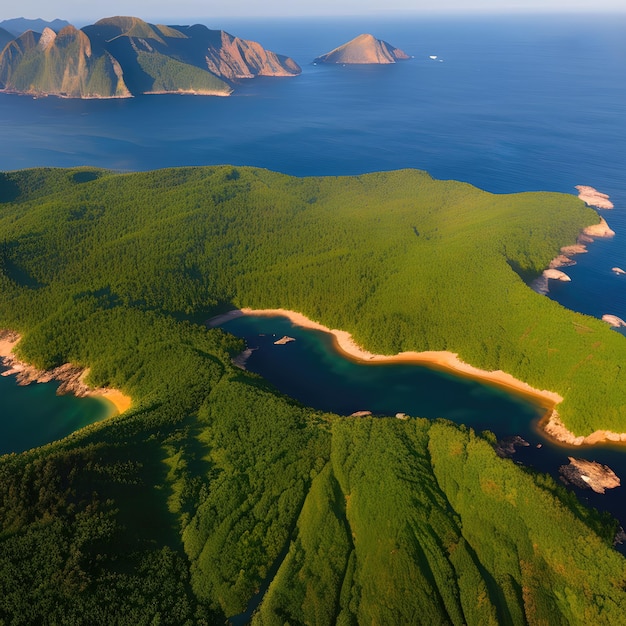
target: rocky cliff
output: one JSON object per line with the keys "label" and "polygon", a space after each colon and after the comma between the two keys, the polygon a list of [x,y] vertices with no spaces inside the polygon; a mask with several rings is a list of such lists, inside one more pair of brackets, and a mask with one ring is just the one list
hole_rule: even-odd
{"label": "rocky cliff", "polygon": [[205,60],[209,71],[231,80],[250,78],[257,76],[293,76],[300,73],[301,69],[293,59],[265,50],[259,43],[241,39],[223,31],[219,31],[219,44],[207,47]]}
{"label": "rocky cliff", "polygon": [[83,33],[72,26],[66,26],[58,34],[46,27],[41,35],[28,31],[6,47],[0,56],[0,85],[4,90],[37,95],[54,95],[79,98],[98,97],[126,97],[131,95],[124,82],[122,70],[114,58],[105,51],[93,55],[90,39]]}
{"label": "rocky cliff", "polygon": [[0,90],[37,95],[53,95],[82,98],[97,97],[125,97],[147,93],[190,93],[208,95],[228,95],[233,91],[233,81],[258,76],[294,76],[301,72],[294,60],[264,49],[260,44],[235,37],[223,31],[215,31],[202,26],[175,26],[153,25],[135,17],[118,16],[101,20],[80,30],[69,25],[57,34],[47,27],[41,35],[30,30],[9,43],[0,54]]}

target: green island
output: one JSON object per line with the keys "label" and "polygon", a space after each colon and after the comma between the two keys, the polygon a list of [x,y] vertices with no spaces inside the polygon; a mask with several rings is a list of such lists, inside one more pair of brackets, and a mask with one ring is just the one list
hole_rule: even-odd
{"label": "green island", "polygon": [[260,169],[224,166],[123,174],[90,168],[29,170],[0,173],[0,327],[20,333],[17,357],[44,370],[68,363],[89,369],[88,384],[118,389],[133,399],[130,409],[46,446],[0,458],[0,624],[213,624],[233,617],[237,623],[615,624],[626,611],[626,560],[611,547],[617,524],[611,517],[588,509],[549,476],[533,472],[495,455],[493,437],[441,420],[339,417],[299,405],[231,362],[243,342],[202,322],[234,308],[289,309],[327,326],[348,331],[362,348],[378,354],[448,350],[479,369],[504,371],[536,388],[563,396],[557,411],[568,429],[579,435],[624,429],[626,390],[621,369],[625,340],[602,322],[567,310],[526,286],[585,227],[599,221],[597,214],[574,196],[552,193],[493,195],[463,183],[433,180],[426,172],[407,170],[350,177],[296,178]]}

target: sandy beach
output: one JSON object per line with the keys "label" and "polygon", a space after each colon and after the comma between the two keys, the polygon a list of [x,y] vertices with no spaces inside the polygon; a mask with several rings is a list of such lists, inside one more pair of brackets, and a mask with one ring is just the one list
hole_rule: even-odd
{"label": "sandy beach", "polygon": [[306,328],[323,331],[333,335],[337,349],[347,357],[356,361],[371,363],[384,363],[399,362],[420,364],[453,372],[457,374],[487,382],[531,398],[541,406],[551,409],[564,399],[557,393],[547,390],[538,390],[506,373],[500,370],[492,371],[482,370],[460,360],[456,353],[444,351],[405,352],[394,355],[379,355],[366,351],[355,343],[349,332],[337,329],[332,329],[311,320],[299,313],[282,309],[274,309],[256,310],[244,308],[237,312],[233,312],[227,319],[232,319],[242,315],[283,316],[288,318],[293,324]]}
{"label": "sandy beach", "polygon": [[461,361],[456,353],[444,351],[405,352],[394,355],[378,355],[367,351],[357,345],[347,331],[329,328],[304,316],[300,313],[283,309],[268,309],[256,310],[249,308],[241,308],[213,318],[206,323],[213,327],[244,315],[267,316],[285,316],[295,325],[333,334],[336,348],[347,357],[356,361],[371,363],[398,362],[419,364],[443,370],[489,383],[528,398],[546,410],[545,416],[538,425],[541,434],[559,444],[567,446],[583,446],[606,443],[626,443],[626,433],[616,433],[604,430],[595,431],[585,436],[578,436],[573,433],[563,424],[555,407],[564,400],[561,395],[553,391],[537,389],[501,370],[491,371],[483,370]]}
{"label": "sandy beach", "polygon": [[89,370],[74,367],[70,364],[65,364],[50,371],[42,371],[18,360],[13,353],[14,348],[21,338],[18,333],[4,330],[0,332],[0,361],[9,369],[1,374],[5,376],[16,375],[19,384],[29,384],[35,382],[49,382],[53,380],[61,381],[60,393],[72,393],[79,397],[89,396],[103,398],[115,406],[117,413],[122,413],[132,406],[132,399],[118,390],[106,388],[91,388],[83,381]]}

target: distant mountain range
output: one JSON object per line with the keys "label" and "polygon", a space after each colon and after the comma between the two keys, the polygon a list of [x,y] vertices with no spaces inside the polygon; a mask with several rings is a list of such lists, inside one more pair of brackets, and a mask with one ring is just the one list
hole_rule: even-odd
{"label": "distant mountain range", "polygon": [[16,37],[28,30],[32,30],[36,32],[43,32],[44,28],[48,27],[56,32],[58,32],[65,27],[70,25],[70,23],[64,20],[56,19],[52,21],[48,21],[41,19],[29,19],[21,17],[4,20],[0,22],[0,28],[4,29],[12,34]]}
{"label": "distant mountain range", "polygon": [[405,60],[410,58],[406,53],[399,49],[382,40],[376,39],[372,34],[361,34],[350,41],[315,59],[313,63],[344,64],[392,64],[399,60]]}
{"label": "distant mountain range", "polygon": [[290,58],[264,49],[260,44],[235,37],[221,30],[211,30],[202,25],[186,26],[152,25],[138,18],[117,16],[103,19],[79,30],[68,24],[58,32],[46,25],[40,33],[30,29],[6,43],[0,55],[0,89],[9,92],[37,95],[52,95],[76,98],[103,98],[126,97],[149,93],[190,93],[204,95],[230,95],[235,81],[260,76],[294,76],[301,72],[300,66]]}
{"label": "distant mountain range", "polygon": [[12,33],[0,26],[0,50],[4,48],[4,46],[15,38],[14,34]]}

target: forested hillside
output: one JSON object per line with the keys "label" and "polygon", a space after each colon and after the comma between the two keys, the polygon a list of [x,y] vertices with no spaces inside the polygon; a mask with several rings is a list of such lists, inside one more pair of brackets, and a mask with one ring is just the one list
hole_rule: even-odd
{"label": "forested hillside", "polygon": [[21,332],[21,358],[46,369],[66,361],[90,368],[90,383],[120,388],[134,399],[130,410],[48,446],[0,459],[0,620],[8,624],[57,623],[183,624],[219,623],[242,612],[264,582],[270,585],[252,619],[259,623],[551,623],[617,623],[626,609],[626,561],[610,547],[616,523],[584,508],[555,483],[496,456],[489,438],[443,421],[335,417],[296,404],[229,362],[242,344],[219,329],[206,330],[201,321],[234,306],[293,309],[334,328],[348,329],[365,348],[386,354],[404,350],[453,350],[473,366],[502,369],[535,386],[563,394],[562,417],[577,433],[602,428],[624,430],[625,387],[619,381],[624,339],[600,322],[571,312],[530,290],[521,279],[537,273],[597,215],[575,198],[559,194],[490,195],[463,183],[435,181],[421,171],[402,171],[347,178],[296,178],[249,168],[214,167],[127,174],[88,169],[23,171],[0,174],[0,326]]}

